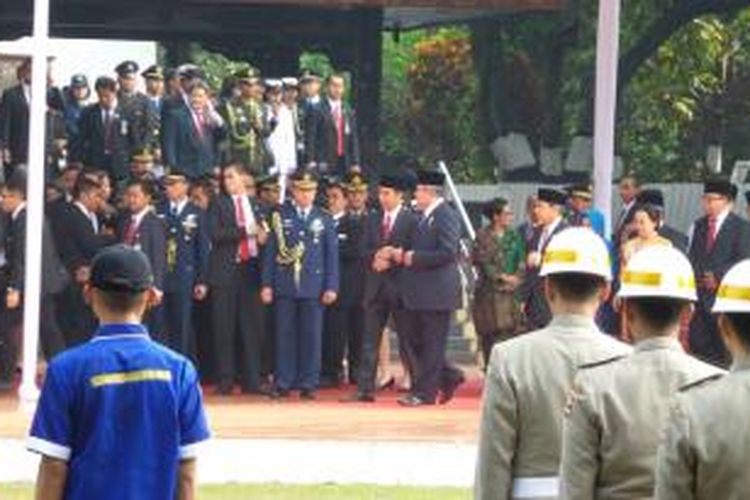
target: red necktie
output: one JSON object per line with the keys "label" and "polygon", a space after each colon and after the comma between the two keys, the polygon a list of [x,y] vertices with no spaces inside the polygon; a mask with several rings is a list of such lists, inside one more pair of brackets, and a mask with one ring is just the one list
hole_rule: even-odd
{"label": "red necktie", "polygon": [[389,237],[391,232],[391,223],[390,214],[386,213],[382,224],[381,231],[381,239],[386,241]]}
{"label": "red necktie", "polygon": [[337,133],[337,156],[340,157],[344,156],[344,122],[342,110],[342,106],[340,103],[334,110],[334,118],[336,123]]}
{"label": "red necktie", "polygon": [[708,228],[706,246],[706,250],[709,254],[713,249],[716,241],[717,231],[717,219],[712,217],[708,219]]}
{"label": "red necktie", "polygon": [[124,235],[124,243],[130,246],[134,246],[136,238],[138,227],[135,218],[131,217],[125,232]]}
{"label": "red necktie", "polygon": [[[249,239],[247,236],[243,235],[238,246],[238,256],[240,262],[247,262],[251,256],[251,249]],[[235,201],[236,216],[237,226],[244,229],[246,226],[246,222],[244,210],[241,198],[237,197]]]}

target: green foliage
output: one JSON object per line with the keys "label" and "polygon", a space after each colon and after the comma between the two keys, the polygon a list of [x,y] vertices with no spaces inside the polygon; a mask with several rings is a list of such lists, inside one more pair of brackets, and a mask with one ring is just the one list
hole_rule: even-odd
{"label": "green foliage", "polygon": [[325,54],[321,53],[305,52],[300,57],[300,68],[304,70],[312,70],[319,74],[324,78],[326,78],[331,75],[334,71],[329,59]]}
{"label": "green foliage", "polygon": [[476,178],[491,169],[491,163],[486,155],[486,149],[480,142],[477,115],[478,97],[476,76],[474,72],[468,30],[453,28],[427,32],[410,33],[397,44],[390,38],[384,38],[384,81],[382,93],[384,106],[383,119],[384,139],[382,144],[385,154],[413,156],[421,165],[432,165],[441,160],[446,162],[457,180],[464,181]]}
{"label": "green foliage", "polygon": [[252,66],[250,62],[232,60],[228,58],[220,53],[206,50],[199,44],[191,44],[190,51],[190,60],[195,64],[201,67],[205,73],[207,82],[214,90],[218,91],[223,87],[225,80],[229,79],[233,74],[241,70]]}

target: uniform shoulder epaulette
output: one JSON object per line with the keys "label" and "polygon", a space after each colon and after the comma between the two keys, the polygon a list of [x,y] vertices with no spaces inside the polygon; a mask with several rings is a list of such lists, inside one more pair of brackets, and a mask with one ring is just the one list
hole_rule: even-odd
{"label": "uniform shoulder epaulette", "polygon": [[625,354],[620,354],[615,356],[614,356],[593,362],[583,364],[579,365],[578,369],[581,370],[589,369],[598,367],[613,363],[613,362],[618,361],[628,356]]}
{"label": "uniform shoulder epaulette", "polygon": [[721,373],[716,373],[714,374],[689,383],[679,388],[677,392],[684,392],[695,388],[700,387],[710,382],[716,381],[725,375]]}

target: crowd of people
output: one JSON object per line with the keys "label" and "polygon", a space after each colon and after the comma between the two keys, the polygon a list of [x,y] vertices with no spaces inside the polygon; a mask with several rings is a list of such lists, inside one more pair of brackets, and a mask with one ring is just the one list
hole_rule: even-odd
{"label": "crowd of people", "polygon": [[[374,401],[377,390],[397,385],[389,370],[389,327],[397,330],[403,371],[401,404],[411,406],[449,402],[464,375],[444,358],[452,312],[460,306],[461,292],[457,265],[461,224],[456,211],[442,199],[443,175],[434,171],[386,172],[371,183],[360,166],[356,116],[345,100],[346,80],[337,73],[324,80],[307,70],[299,78],[265,79],[253,68],[237,71],[217,95],[209,88],[199,67],[187,64],[168,72],[155,65],[141,72],[147,93],[137,92],[138,64],[128,60],[115,67],[116,79],[102,75],[94,83],[95,102],[90,102],[87,78],[75,74],[65,90],[48,90],[48,123],[64,123],[48,147],[41,304],[41,353],[45,359],[88,340],[96,325],[87,297],[92,259],[103,248],[119,243],[141,250],[148,258],[154,273],[155,294],[146,319],[152,337],[196,361],[203,381],[212,381],[220,395],[232,394],[239,386],[243,393],[283,398],[298,390],[302,399],[313,399],[319,387],[355,385],[349,401]],[[19,84],[4,91],[0,113],[5,174],[2,190],[3,274],[3,376],[7,382],[18,359],[23,299],[26,179],[26,161],[30,68],[25,62],[18,69]]]}

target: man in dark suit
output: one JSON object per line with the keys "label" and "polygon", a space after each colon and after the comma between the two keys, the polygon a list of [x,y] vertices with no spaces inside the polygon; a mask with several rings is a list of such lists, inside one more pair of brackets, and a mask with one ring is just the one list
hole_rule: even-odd
{"label": "man in dark suit", "polygon": [[314,399],[319,382],[321,359],[321,335],[324,307],[333,304],[337,299],[339,284],[338,242],[331,220],[321,209],[313,205],[318,183],[309,172],[300,171],[293,178],[292,192],[294,203],[288,203],[279,208],[272,220],[270,236],[263,257],[261,298],[265,304],[275,303],[277,333],[276,370],[275,387],[271,394],[273,398],[286,397],[292,388],[300,388],[302,399]]}
{"label": "man in dark suit", "polygon": [[734,264],[750,256],[750,224],[731,211],[737,190],[729,181],[722,179],[708,181],[704,185],[703,203],[705,215],[697,220],[693,226],[688,255],[695,271],[699,299],[690,326],[689,339],[692,353],[709,362],[724,366],[728,366],[729,360],[717,328],[716,318],[711,312],[719,284],[726,273]]}
{"label": "man in dark suit", "polygon": [[346,212],[346,202],[344,182],[337,178],[329,178],[326,183],[326,199],[327,211],[337,236],[339,249],[340,291],[337,301],[325,308],[322,335],[322,351],[320,387],[337,387],[344,378],[344,366],[343,362],[346,351],[347,342],[344,311],[342,304],[344,290],[343,285],[347,278],[343,258],[348,242],[348,228],[345,222]]}
{"label": "man in dark suit", "polygon": [[[3,211],[11,217],[5,233],[5,254],[7,261],[5,299],[6,307],[11,313],[9,323],[18,325],[22,322],[22,303],[25,280],[26,252],[26,181],[24,171],[16,171],[3,188],[2,205]],[[49,359],[65,348],[65,343],[57,321],[55,309],[55,296],[64,289],[69,278],[58,256],[47,220],[43,221],[42,254],[42,280],[40,304],[40,344],[45,357]]]}
{"label": "man in dark suit", "polygon": [[63,262],[72,278],[65,295],[67,326],[65,333],[68,346],[77,345],[87,340],[96,325],[96,321],[90,308],[86,303],[83,296],[83,287],[89,279],[91,261],[98,251],[115,242],[114,237],[103,234],[97,213],[102,203],[101,186],[95,179],[81,175],[77,180],[73,192],[73,202],[64,204],[58,219],[50,218],[54,234],[58,235],[56,242]]}
{"label": "man in dark suit", "polygon": [[365,269],[363,297],[364,329],[361,346],[360,367],[357,382],[357,392],[344,400],[349,401],[374,402],[375,398],[378,356],[384,329],[389,319],[393,319],[399,339],[399,347],[401,358],[413,381],[413,356],[406,336],[408,325],[400,284],[401,275],[406,271],[392,258],[411,245],[411,238],[416,228],[417,219],[414,213],[404,206],[403,194],[406,187],[405,180],[395,176],[384,175],[380,178],[378,189],[379,209],[364,216],[362,241],[360,247],[361,256]]}
{"label": "man in dark suit", "polygon": [[149,259],[153,270],[156,307],[149,312],[148,323],[150,332],[153,338],[164,344],[166,340],[164,333],[161,303],[164,295],[164,280],[167,270],[167,249],[166,228],[163,220],[156,215],[153,210],[153,201],[156,188],[151,181],[144,180],[131,180],[126,190],[124,199],[127,212],[119,222],[117,230],[117,241],[142,251]]}
{"label": "man in dark suit", "polygon": [[665,205],[662,191],[658,189],[643,189],[639,194],[637,199],[639,204],[650,205],[658,210],[660,214],[660,223],[658,229],[659,235],[669,240],[674,247],[687,254],[689,241],[688,236],[677,229],[667,224],[665,218]]}
{"label": "man in dark suit", "polygon": [[637,197],[641,189],[641,183],[637,176],[632,172],[621,177],[619,185],[619,192],[622,203],[621,211],[614,224],[614,228],[612,240],[615,249],[618,254],[623,244],[629,239],[634,231],[632,224],[635,213],[633,209],[637,201]]}
{"label": "man in dark suit", "polygon": [[0,100],[0,145],[2,149],[2,161],[6,166],[5,174],[6,178],[10,178],[16,166],[27,162],[28,147],[29,113],[31,74],[31,59],[26,59],[17,69],[18,84],[4,91]]}
{"label": "man in dark suit", "polygon": [[194,331],[192,327],[193,299],[204,300],[207,295],[206,278],[210,245],[205,212],[188,199],[189,183],[185,175],[173,173],[166,176],[164,180],[167,199],[156,206],[157,215],[164,220],[167,230],[167,267],[164,283],[164,293],[163,310],[164,325],[170,347],[188,357],[195,360],[194,343]]}
{"label": "man in dark suit", "polygon": [[261,351],[263,343],[263,312],[260,301],[260,259],[267,236],[258,208],[247,192],[248,174],[239,164],[230,164],[222,169],[223,194],[213,199],[208,212],[208,224],[211,243],[207,283],[211,291],[217,378],[217,392],[222,395],[231,394],[237,373],[235,367],[235,345],[239,344],[241,351],[239,358],[241,365],[240,380],[243,392],[258,395],[261,391]]}
{"label": "man in dark suit", "polygon": [[127,178],[129,158],[136,147],[135,137],[131,126],[118,102],[117,95],[117,84],[113,79],[106,77],[99,77],[95,83],[95,90],[98,97],[98,102],[86,107],[82,112],[79,123],[79,132],[71,145],[71,160],[83,163],[86,167],[102,169],[108,172],[114,182],[120,182]]}
{"label": "man in dark suit", "polygon": [[402,252],[396,252],[395,260],[402,262],[405,268],[401,281],[401,292],[408,318],[407,339],[414,356],[413,376],[411,393],[398,401],[405,406],[435,405],[440,392],[439,403],[444,404],[451,400],[457,387],[465,380],[463,374],[446,359],[447,338],[450,330],[452,314],[462,305],[461,281],[457,263],[460,249],[461,223],[458,213],[441,198],[441,190],[445,180],[443,173],[423,170],[417,173],[417,187],[414,193],[414,199],[419,212],[418,221],[408,248]]}
{"label": "man in dark suit", "polygon": [[188,98],[190,106],[175,104],[169,106],[163,111],[162,132],[162,152],[164,164],[171,169],[182,172],[191,179],[197,179],[212,174],[218,163],[218,143],[224,134],[224,121],[210,105],[208,86],[202,82],[195,82],[189,92]]}
{"label": "man in dark suit", "polygon": [[566,203],[567,198],[565,193],[554,189],[540,188],[537,194],[537,200],[534,207],[535,217],[539,224],[536,228],[528,250],[525,279],[518,291],[519,298],[524,305],[524,310],[526,317],[526,329],[530,331],[544,327],[551,320],[551,313],[545,296],[543,280],[539,276],[539,272],[546,246],[554,235],[569,226],[562,217],[562,210]]}
{"label": "man in dark suit", "polygon": [[328,95],[314,108],[307,118],[306,131],[306,148],[309,164],[314,164],[319,171],[343,177],[352,169],[357,170],[360,164],[360,151],[356,116],[354,112],[343,99],[345,92],[345,81],[343,75],[331,75],[328,80]]}

